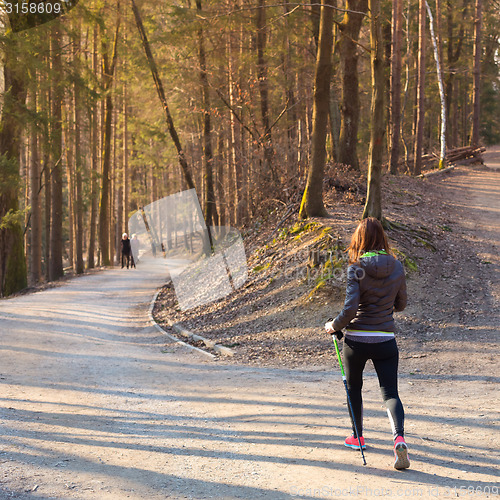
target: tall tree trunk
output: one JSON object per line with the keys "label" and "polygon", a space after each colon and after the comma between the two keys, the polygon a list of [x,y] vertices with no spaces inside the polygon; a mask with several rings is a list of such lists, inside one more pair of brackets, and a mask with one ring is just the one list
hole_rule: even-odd
{"label": "tall tree trunk", "polygon": [[[330,121],[329,119],[330,125],[331,143],[331,157],[334,162],[338,163],[339,159],[339,144],[341,123],[340,106],[335,86],[332,80],[330,91]],[[333,73],[335,73],[335,69],[333,69]]]}
{"label": "tall tree trunk", "polygon": [[[309,79],[305,78],[304,72],[298,72],[297,77],[297,94],[301,96],[300,100],[303,105],[299,108],[298,127],[297,133],[298,135],[297,141],[298,155],[298,176],[302,177],[305,172],[308,155],[308,147],[311,141],[308,141],[309,129],[308,125],[309,121],[310,95],[309,87],[306,82]],[[305,56],[305,48],[302,54]],[[295,181],[297,184],[297,179]]]}
{"label": "tall tree trunk", "polygon": [[[82,274],[84,271],[83,248],[83,184],[82,177],[83,165],[81,149],[81,106],[80,89],[78,81],[74,82],[74,99],[73,103],[74,111],[74,148],[75,170],[75,201],[74,224],[75,232],[74,236],[75,240],[74,258],[75,270],[76,274]],[[76,27],[76,35],[73,47],[73,64],[76,72],[80,67],[80,47],[81,43],[80,36],[80,22]]]}
{"label": "tall tree trunk", "polygon": [[[44,120],[43,125],[44,148],[43,159],[43,166],[42,170],[43,174],[44,192],[44,234],[45,238],[44,257],[44,275],[46,280],[49,281],[49,274],[51,227],[51,173],[50,162],[51,158],[50,127],[48,120]],[[43,77],[48,91],[41,93],[41,105],[42,109],[51,110],[52,92],[47,76]],[[46,73],[50,73],[49,68],[50,64],[48,56],[45,61],[45,66],[48,68]]]}
{"label": "tall tree trunk", "polygon": [[[108,232],[109,236],[109,253],[112,266],[118,261],[114,258],[118,256],[115,251],[118,244],[120,244],[121,237],[118,236],[117,232],[117,196],[118,186],[116,173],[117,167],[117,146],[116,148],[117,138],[116,127],[117,117],[116,106],[114,101],[113,105],[112,122],[112,144],[111,151],[110,174],[110,193],[109,216],[109,228]],[[113,100],[115,101],[116,89],[113,83]]]}
{"label": "tall tree trunk", "polygon": [[370,27],[372,94],[371,111],[371,132],[369,154],[368,181],[368,192],[362,218],[374,217],[382,221],[381,185],[383,150],[383,139],[386,129],[384,122],[384,79],[384,60],[380,5],[379,0],[370,0]]}
{"label": "tall tree trunk", "polygon": [[222,226],[226,225],[226,212],[227,214],[226,205],[227,201],[226,200],[224,183],[225,181],[224,167],[225,161],[225,155],[227,155],[224,140],[224,135],[221,133],[219,133],[218,138],[218,148],[217,175],[217,180],[216,184],[219,203],[219,208],[218,213],[219,215],[218,226]]}
{"label": "tall tree trunk", "polygon": [[454,15],[457,9],[455,1],[447,0],[447,29],[448,33],[447,48],[447,60],[448,66],[446,74],[445,92],[446,98],[446,107],[448,115],[447,120],[448,125],[447,134],[447,143],[450,148],[458,146],[458,136],[459,120],[455,97],[457,93],[456,75],[458,71],[457,64],[461,56],[465,34],[465,20],[467,17],[468,4],[471,0],[463,0],[462,7],[459,16],[459,30],[456,38],[454,32]]}
{"label": "tall tree trunk", "polygon": [[406,42],[405,83],[403,93],[403,98],[401,116],[400,135],[404,151],[405,172],[410,172],[411,170],[409,163],[409,155],[410,157],[409,145],[404,132],[405,114],[409,95],[410,85],[410,76],[411,54],[411,47],[410,24],[411,0],[407,0],[406,27]]}
{"label": "tall tree trunk", "polygon": [[51,54],[53,75],[53,92],[51,116],[52,120],[51,135],[52,154],[51,193],[51,220],[49,277],[50,281],[56,280],[63,276],[63,170],[62,166],[63,160],[62,137],[62,111],[64,99],[61,36],[59,20],[52,25],[51,38]]}
{"label": "tall tree trunk", "polygon": [[2,114],[0,124],[0,296],[9,295],[27,287],[27,272],[24,251],[24,244],[23,231],[21,225],[22,218],[18,212],[19,208],[18,194],[20,165],[20,147],[21,141],[23,109],[25,105],[27,89],[26,82],[27,78],[22,61],[18,55],[19,47],[14,36],[7,35],[4,40],[3,48],[4,52],[4,90]]}
{"label": "tall tree trunk", "polygon": [[[131,239],[128,229],[124,230],[127,225],[124,216],[124,210],[123,206],[124,196],[124,164],[123,155],[125,146],[123,132],[120,141],[118,132],[114,133],[114,162],[115,206],[115,212],[114,243],[114,257],[116,262],[120,264],[121,252],[121,236],[123,232],[127,233]],[[123,129],[125,118],[123,114],[124,108],[124,94],[121,93],[118,100],[118,104],[115,116],[115,128],[118,127],[119,116],[121,115]]]}
{"label": "tall tree trunk", "polygon": [[481,60],[482,46],[481,42],[482,38],[482,0],[475,0],[475,7],[474,30],[474,59],[473,82],[473,114],[472,121],[471,146],[478,147],[480,142],[480,113],[481,71]]}
{"label": "tall tree trunk", "polygon": [[428,13],[432,43],[433,43],[434,55],[436,63],[437,77],[439,90],[441,109],[440,147],[440,154],[439,167],[440,169],[444,168],[444,165],[446,153],[446,133],[447,123],[446,102],[444,88],[442,69],[441,65],[439,40],[434,27],[434,17],[427,1],[426,2],[426,8]]}
{"label": "tall tree trunk", "polygon": [[24,199],[21,206],[24,208],[23,239],[23,245],[25,252],[25,260],[27,271],[28,278],[30,274],[30,265],[28,252],[30,252],[30,223],[29,219],[30,215],[28,208],[30,208],[30,193],[29,189],[30,179],[30,157],[29,130],[26,126],[26,133],[22,135],[20,160],[21,168],[21,178],[24,183]]}
{"label": "tall tree trunk", "polygon": [[443,36],[442,29],[443,31],[442,22],[442,11],[441,4],[442,0],[435,0],[436,9],[435,22],[436,40],[437,40],[439,60],[440,60],[442,73],[443,73],[444,64],[443,47],[443,41],[442,43]]}
{"label": "tall tree trunk", "polygon": [[256,18],[257,42],[257,77],[259,85],[261,115],[263,128],[262,140],[264,153],[264,177],[267,178],[270,172],[273,183],[278,187],[278,180],[274,164],[274,150],[273,146],[270,122],[268,78],[267,63],[265,53],[267,42],[266,5],[266,0],[259,0]]}
{"label": "tall tree trunk", "polygon": [[[33,286],[40,281],[42,277],[42,221],[41,190],[42,184],[41,177],[40,156],[38,136],[38,122],[33,119],[31,127],[30,148],[31,152],[30,165],[30,197],[31,213],[30,222],[31,226],[30,239],[30,282]],[[32,97],[31,102],[34,112],[38,111],[37,91],[38,78],[35,71],[32,87]]]}
{"label": "tall tree trunk", "polygon": [[311,2],[311,8],[310,12],[311,16],[310,20],[311,20],[312,33],[315,43],[316,53],[317,57],[317,51],[319,47],[319,35],[320,29],[321,7],[321,3],[315,2]]}
{"label": "tall tree trunk", "polygon": [[[99,140],[98,127],[98,113],[99,107],[94,101],[90,106],[89,111],[90,135],[91,161],[91,205],[89,225],[89,234],[87,260],[87,268],[92,270],[95,266],[95,251],[96,235],[97,229],[96,225],[98,214],[98,204],[99,200],[98,191],[98,179],[100,171],[98,157]],[[94,27],[93,42],[92,67],[95,74],[97,74],[98,68],[97,37],[97,32],[98,28],[96,23]]]}
{"label": "tall tree trunk", "polygon": [[403,10],[403,0],[393,0],[392,21],[392,41],[390,81],[391,79],[390,93],[390,173],[395,175],[398,171],[400,152],[401,122],[401,80],[402,64],[401,49]]}
{"label": "tall tree trunk", "polygon": [[128,99],[127,86],[124,82],[123,95],[123,157],[122,161],[123,169],[122,177],[123,193],[123,200],[122,204],[123,210],[123,230],[128,233],[129,196],[130,188],[129,155],[129,145],[128,122],[129,118]]}
{"label": "tall tree trunk", "polygon": [[[244,217],[244,209],[248,202],[245,198],[243,169],[242,165],[243,161],[242,148],[243,142],[241,126],[234,113],[230,111],[229,118],[230,131],[229,144],[229,153],[227,158],[228,172],[227,180],[228,184],[226,191],[232,193],[232,203],[229,203],[228,212],[230,216],[229,223],[241,224]],[[236,73],[234,66],[234,47],[233,32],[229,32],[227,43],[228,73],[228,94],[230,107],[233,109],[240,105],[237,88],[238,84],[234,77]]]}
{"label": "tall tree trunk", "polygon": [[317,53],[314,88],[312,145],[310,162],[307,181],[300,208],[299,214],[301,218],[316,216],[327,216],[323,201],[323,183],[326,152],[325,146],[329,115],[330,87],[332,67],[333,35],[333,0],[322,0],[320,24],[319,45]]}
{"label": "tall tree trunk", "polygon": [[[198,31],[198,43],[200,71],[200,81],[202,89],[204,126],[203,133],[204,167],[204,204],[205,222],[210,236],[211,234],[210,227],[216,225],[218,219],[213,177],[214,163],[212,148],[212,140],[211,109],[209,85],[207,75],[207,68],[203,26],[200,24]],[[201,0],[196,0],[197,12],[201,13],[202,9]]]}
{"label": "tall tree trunk", "polygon": [[75,267],[75,262],[74,258],[75,254],[75,211],[76,213],[75,202],[74,143],[74,126],[72,105],[73,101],[71,93],[65,99],[63,112],[63,121],[66,125],[63,129],[63,134],[64,153],[66,169],[67,189],[67,202],[68,208],[67,212],[68,224],[68,261],[69,265],[74,271]]}
{"label": "tall tree trunk", "polygon": [[421,174],[424,129],[425,115],[425,76],[426,70],[425,59],[425,37],[426,11],[425,0],[419,0],[419,14],[418,59],[417,70],[418,74],[417,97],[417,108],[416,129],[414,151],[414,158],[413,173],[416,177]]}
{"label": "tall tree trunk", "polygon": [[295,94],[296,80],[293,64],[292,53],[293,55],[292,45],[290,41],[289,33],[291,29],[289,22],[290,2],[285,1],[284,8],[286,16],[285,21],[286,28],[285,33],[284,50],[283,63],[286,89],[285,90],[286,99],[288,103],[287,120],[287,143],[285,160],[286,162],[286,180],[285,185],[289,188],[291,180],[295,178],[298,174],[297,133],[297,125],[298,121],[297,108],[297,100]]}
{"label": "tall tree trunk", "polygon": [[340,52],[342,75],[341,120],[341,127],[339,145],[339,162],[359,170],[359,162],[357,151],[360,106],[359,97],[358,56],[358,40],[363,19],[368,7],[368,0],[346,0],[346,10],[356,12],[346,12],[343,21],[340,26]]}
{"label": "tall tree trunk", "polygon": [[101,188],[101,192],[99,208],[99,242],[101,257],[101,266],[110,266],[111,262],[109,244],[109,223],[110,219],[109,214],[110,208],[110,178],[111,156],[112,113],[113,109],[113,103],[112,96],[108,94],[105,100],[104,135]]}
{"label": "tall tree trunk", "polygon": [[[107,44],[103,41],[103,52],[102,56],[103,68],[104,91],[106,92],[104,119],[104,132],[101,189],[101,193],[99,211],[99,241],[101,256],[101,265],[106,266],[111,266],[111,260],[109,240],[110,216],[110,182],[112,145],[111,141],[113,113],[113,102],[112,89],[118,54],[117,48],[118,44],[120,24],[120,14],[118,10],[116,28],[111,59],[110,62],[109,57]],[[119,7],[119,0],[117,4]]]}

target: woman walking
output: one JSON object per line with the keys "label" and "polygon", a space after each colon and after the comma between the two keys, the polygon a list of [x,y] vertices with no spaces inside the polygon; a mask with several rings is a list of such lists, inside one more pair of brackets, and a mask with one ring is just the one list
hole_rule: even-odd
{"label": "woman walking", "polygon": [[353,423],[353,435],[345,439],[345,446],[359,450],[360,445],[365,449],[362,420],[362,376],[367,360],[371,359],[375,368],[391,425],[394,439],[395,469],[404,469],[409,467],[408,447],[404,439],[404,409],[398,394],[397,374],[399,353],[394,334],[394,326],[393,311],[402,311],[406,305],[406,283],[403,265],[393,255],[381,223],[376,218],[366,218],[359,224],[353,235],[348,249],[349,261],[345,304],[340,314],[332,321],[325,324],[325,328],[328,333],[339,332],[346,328],[343,353],[346,379],[350,395],[354,415],[349,416],[356,421],[359,434],[359,441],[356,437]]}
{"label": "woman walking", "polygon": [[128,237],[127,233],[123,233],[121,243],[121,266],[123,270],[125,264],[126,262],[127,269],[129,269],[131,258],[131,243],[129,238]]}

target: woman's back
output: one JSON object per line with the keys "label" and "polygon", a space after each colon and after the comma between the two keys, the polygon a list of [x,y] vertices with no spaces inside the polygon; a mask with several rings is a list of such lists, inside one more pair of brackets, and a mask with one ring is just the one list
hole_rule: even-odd
{"label": "woman's back", "polygon": [[359,285],[359,303],[356,314],[348,327],[355,329],[378,330],[388,332],[394,331],[393,310],[399,311],[404,309],[406,305],[406,290],[404,269],[401,263],[391,255],[383,252],[368,252],[361,256],[359,262],[350,266],[350,272],[353,272]]}

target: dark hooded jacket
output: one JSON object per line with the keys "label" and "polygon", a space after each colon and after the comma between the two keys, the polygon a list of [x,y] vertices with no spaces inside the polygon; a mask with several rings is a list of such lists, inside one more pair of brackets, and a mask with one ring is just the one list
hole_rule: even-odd
{"label": "dark hooded jacket", "polygon": [[129,238],[126,238],[121,240],[121,253],[124,255],[130,255],[131,253],[131,242]]}
{"label": "dark hooded jacket", "polygon": [[346,297],[344,307],[340,314],[334,320],[333,327],[337,331],[347,328],[354,330],[394,332],[394,327],[393,311],[402,311],[406,306],[407,299],[405,273],[402,263],[388,253],[369,252],[360,257],[359,262],[349,266],[348,271]]}

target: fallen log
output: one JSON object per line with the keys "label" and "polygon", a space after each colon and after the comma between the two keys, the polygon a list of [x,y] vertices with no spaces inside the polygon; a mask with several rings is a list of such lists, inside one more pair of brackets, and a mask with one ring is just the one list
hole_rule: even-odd
{"label": "fallen log", "polygon": [[[448,150],[446,154],[444,163],[449,165],[466,160],[473,159],[468,163],[472,163],[473,161],[482,160],[482,153],[487,149],[484,147],[477,147],[466,146]],[[435,152],[429,152],[421,156],[422,162],[422,168],[425,170],[438,166],[440,160],[439,155]],[[405,168],[405,161],[402,157],[399,162],[399,168]],[[408,160],[409,165],[412,165],[414,160],[410,157]]]}
{"label": "fallen log", "polygon": [[446,168],[438,170],[434,170],[423,174],[419,177],[425,178],[428,178],[439,174],[443,174],[451,172],[455,167],[456,166],[451,166]]}
{"label": "fallen log", "polygon": [[471,164],[478,162],[483,162],[482,158],[474,157],[456,161],[455,163],[463,166]]}

